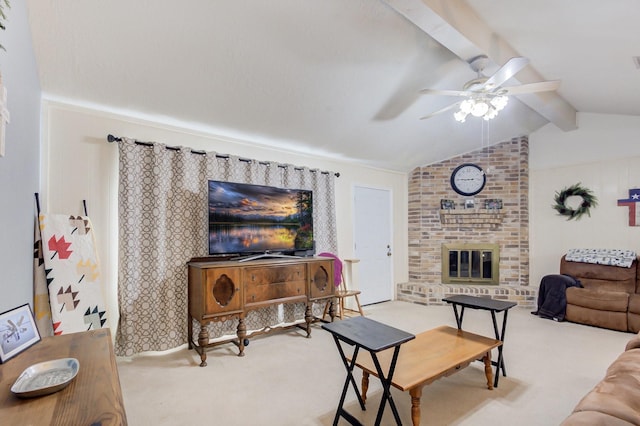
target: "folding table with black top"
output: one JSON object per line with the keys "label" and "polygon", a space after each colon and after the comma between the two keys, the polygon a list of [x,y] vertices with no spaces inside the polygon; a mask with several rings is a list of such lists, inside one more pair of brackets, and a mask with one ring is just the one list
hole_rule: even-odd
{"label": "folding table with black top", "polygon": [[[415,338],[415,335],[406,332],[365,317],[354,317],[340,321],[325,324],[321,327],[332,334],[342,360],[347,372],[347,377],[344,384],[338,408],[332,425],[337,426],[340,417],[345,418],[351,425],[363,425],[354,416],[346,411],[343,407],[349,384],[353,386],[362,410],[366,410],[363,399],[353,376],[353,370],[356,364],[358,353],[361,348],[370,352],[383,388],[383,393],[376,419],[375,426],[380,425],[387,401],[390,406],[397,424],[401,426],[401,421],[391,394],[391,385],[397,359],[402,344]],[[377,353],[390,348],[395,348],[388,373],[383,372],[377,357]],[[341,341],[354,347],[350,362],[342,349]]]}
{"label": "folding table with black top", "polygon": [[[506,369],[504,363],[503,354],[504,340],[507,322],[507,318],[508,310],[517,305],[517,303],[508,301],[496,300],[489,298],[466,295],[456,295],[444,298],[442,300],[452,305],[454,312],[458,329],[462,330],[462,324],[465,308],[477,309],[490,311],[495,335],[495,339],[502,341],[502,345],[498,347],[498,360],[491,363],[496,366],[496,373],[494,379],[494,388],[498,387],[500,372],[506,377]],[[503,312],[503,318],[501,332],[499,332],[496,319],[496,312]],[[461,312],[459,313],[457,307],[461,305]]]}

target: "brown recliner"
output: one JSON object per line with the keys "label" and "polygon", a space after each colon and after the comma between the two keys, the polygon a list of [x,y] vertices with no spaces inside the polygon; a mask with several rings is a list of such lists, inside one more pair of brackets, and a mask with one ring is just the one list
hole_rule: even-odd
{"label": "brown recliner", "polygon": [[575,287],[568,288],[566,292],[567,303],[565,319],[569,321],[616,330],[636,332],[640,331],[640,294],[637,294],[639,288],[637,271],[638,267],[638,259],[634,260],[630,268],[567,261],[563,255],[560,266],[560,273],[570,275],[577,278],[581,281],[583,288]]}

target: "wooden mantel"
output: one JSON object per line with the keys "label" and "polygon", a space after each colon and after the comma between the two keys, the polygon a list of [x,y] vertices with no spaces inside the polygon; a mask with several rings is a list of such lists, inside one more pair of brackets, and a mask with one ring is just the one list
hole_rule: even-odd
{"label": "wooden mantel", "polygon": [[450,210],[440,210],[440,220],[443,226],[452,226],[491,227],[495,227],[502,224],[504,214],[502,210],[472,209],[457,210],[454,209]]}

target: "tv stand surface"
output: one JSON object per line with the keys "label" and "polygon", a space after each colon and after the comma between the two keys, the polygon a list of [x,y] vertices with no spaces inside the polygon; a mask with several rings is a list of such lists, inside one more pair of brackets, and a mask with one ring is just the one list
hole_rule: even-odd
{"label": "tv stand surface", "polygon": [[276,258],[300,258],[300,256],[292,255],[288,255],[277,253],[271,253],[267,252],[265,253],[257,254],[253,255],[236,257],[231,259],[240,262],[244,262],[261,259]]}
{"label": "tv stand surface", "polygon": [[[334,258],[325,257],[304,257],[278,255],[276,259],[269,259],[274,253],[269,253],[261,259],[241,262],[231,260],[223,261],[207,261],[200,258],[195,258],[188,262],[188,339],[189,349],[195,348],[201,359],[201,366],[206,366],[206,349],[220,344],[232,342],[239,347],[238,356],[244,356],[244,349],[250,337],[270,331],[273,324],[266,324],[262,330],[247,333],[245,318],[250,311],[284,303],[306,303],[304,322],[296,325],[306,331],[306,335],[310,338],[311,324],[315,319],[312,312],[312,303],[324,301],[331,302],[329,312],[332,322],[335,316]],[[223,321],[238,318],[236,338],[211,343],[207,324],[213,321]],[[194,336],[194,321],[200,322],[200,333]]]}

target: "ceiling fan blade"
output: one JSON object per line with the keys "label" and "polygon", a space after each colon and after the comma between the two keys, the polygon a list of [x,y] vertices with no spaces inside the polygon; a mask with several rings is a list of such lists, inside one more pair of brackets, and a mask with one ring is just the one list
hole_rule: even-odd
{"label": "ceiling fan blade", "polygon": [[529,62],[528,58],[522,57],[514,57],[509,60],[484,83],[484,89],[492,90],[500,86],[511,78],[526,66]]}
{"label": "ceiling fan blade", "polygon": [[430,118],[434,116],[452,109],[458,106],[462,101],[461,101],[454,103],[434,112],[425,116],[419,118],[422,120]]}
{"label": "ceiling fan blade", "polygon": [[449,96],[454,96],[467,97],[473,94],[471,93],[473,92],[466,91],[448,90],[426,89],[421,89],[420,94],[434,95]]}
{"label": "ceiling fan blade", "polygon": [[515,95],[531,93],[547,91],[553,91],[558,89],[560,85],[560,80],[554,80],[552,81],[544,81],[540,82],[508,87],[504,87],[498,90],[498,92],[506,91],[505,95]]}

